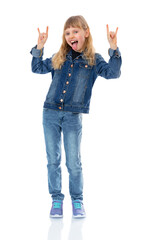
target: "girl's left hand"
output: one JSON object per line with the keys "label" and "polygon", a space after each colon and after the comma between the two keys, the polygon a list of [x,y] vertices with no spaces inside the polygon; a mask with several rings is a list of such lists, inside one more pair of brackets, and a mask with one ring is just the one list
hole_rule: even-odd
{"label": "girl's left hand", "polygon": [[108,24],[106,25],[107,29],[107,36],[110,46],[110,48],[116,50],[117,48],[117,37],[118,27],[116,28],[116,32],[109,32],[109,28]]}

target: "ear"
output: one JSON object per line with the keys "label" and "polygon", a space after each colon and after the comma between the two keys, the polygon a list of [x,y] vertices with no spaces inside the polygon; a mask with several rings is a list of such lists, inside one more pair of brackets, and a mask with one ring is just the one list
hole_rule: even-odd
{"label": "ear", "polygon": [[89,27],[85,32],[85,37],[88,38],[90,33]]}

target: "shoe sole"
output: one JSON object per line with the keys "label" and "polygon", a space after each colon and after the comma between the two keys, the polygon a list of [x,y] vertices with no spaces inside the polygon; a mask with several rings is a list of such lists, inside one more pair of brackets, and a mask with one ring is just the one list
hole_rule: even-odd
{"label": "shoe sole", "polygon": [[86,215],[73,215],[73,218],[86,218]]}
{"label": "shoe sole", "polygon": [[63,215],[50,215],[50,218],[63,218]]}

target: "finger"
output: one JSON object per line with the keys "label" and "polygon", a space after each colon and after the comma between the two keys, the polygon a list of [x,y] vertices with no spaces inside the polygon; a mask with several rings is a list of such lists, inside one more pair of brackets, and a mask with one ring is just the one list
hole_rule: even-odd
{"label": "finger", "polygon": [[46,33],[48,36],[48,25],[46,28]]}
{"label": "finger", "polygon": [[109,28],[108,24],[106,25],[107,29],[107,34],[109,34]]}
{"label": "finger", "polygon": [[114,32],[110,32],[110,37],[113,39],[115,35],[115,33]]}
{"label": "finger", "polygon": [[40,34],[40,40],[43,40],[44,36],[43,38],[43,34]]}
{"label": "finger", "polygon": [[39,34],[40,36],[40,30],[41,29],[37,28]]}
{"label": "finger", "polygon": [[118,26],[116,29],[115,35],[117,35],[118,30]]}

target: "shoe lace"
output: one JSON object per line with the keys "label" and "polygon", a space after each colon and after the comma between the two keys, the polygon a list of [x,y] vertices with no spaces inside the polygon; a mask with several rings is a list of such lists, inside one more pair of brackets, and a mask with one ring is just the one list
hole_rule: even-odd
{"label": "shoe lace", "polygon": [[53,202],[53,207],[58,209],[61,208],[61,202]]}
{"label": "shoe lace", "polygon": [[74,202],[73,205],[74,203],[74,208],[77,209],[81,209],[82,204],[78,202]]}

